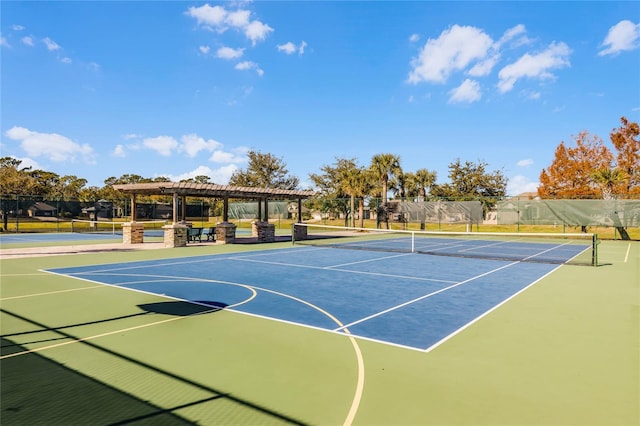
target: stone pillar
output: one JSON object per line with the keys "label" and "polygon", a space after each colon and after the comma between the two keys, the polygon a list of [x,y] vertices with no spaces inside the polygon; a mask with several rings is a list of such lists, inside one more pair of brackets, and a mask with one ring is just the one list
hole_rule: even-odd
{"label": "stone pillar", "polygon": [[123,223],[123,244],[139,244],[143,243],[144,230],[144,226],[142,223],[132,222]]}
{"label": "stone pillar", "polygon": [[235,243],[235,235],[237,226],[230,222],[223,222],[217,223],[216,228],[216,242],[223,244],[231,244]]}
{"label": "stone pillar", "polygon": [[270,223],[266,221],[253,221],[252,224],[252,236],[257,238],[258,242],[275,242],[275,225]]}
{"label": "stone pillar", "polygon": [[182,224],[163,225],[164,233],[164,246],[170,248],[179,247],[183,247],[187,246],[187,226]]}

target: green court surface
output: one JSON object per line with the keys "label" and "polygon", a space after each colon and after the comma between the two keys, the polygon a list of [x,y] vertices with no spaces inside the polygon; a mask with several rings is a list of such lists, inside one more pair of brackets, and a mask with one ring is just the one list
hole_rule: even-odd
{"label": "green court surface", "polygon": [[604,241],[599,246],[600,267],[561,266],[430,351],[420,351],[222,309],[217,310],[153,295],[44,272],[54,268],[176,258],[276,248],[291,249],[291,244],[205,246],[125,252],[94,253],[1,260],[1,424],[6,425],[139,425],[220,424],[231,425],[296,424],[331,425],[640,425],[640,242]]}

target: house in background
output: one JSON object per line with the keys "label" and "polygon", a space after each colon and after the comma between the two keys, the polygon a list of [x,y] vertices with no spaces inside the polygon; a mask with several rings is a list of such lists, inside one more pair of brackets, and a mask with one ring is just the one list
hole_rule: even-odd
{"label": "house in background", "polygon": [[55,217],[57,214],[57,208],[43,202],[37,202],[31,206],[27,209],[27,213],[29,217]]}

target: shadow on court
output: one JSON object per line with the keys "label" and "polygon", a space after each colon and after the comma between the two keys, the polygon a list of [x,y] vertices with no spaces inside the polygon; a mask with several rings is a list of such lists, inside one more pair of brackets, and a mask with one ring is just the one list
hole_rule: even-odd
{"label": "shadow on court", "polygon": [[[163,409],[124,393],[106,384],[74,371],[35,352],[2,360],[0,404],[3,425],[54,424],[122,424],[133,423],[136,418],[136,424],[171,425],[189,425],[194,424],[171,412],[171,409]],[[27,351],[24,347],[2,338],[2,348],[11,348],[11,353]],[[3,351],[3,356],[9,355]]]}
{"label": "shadow on court", "polygon": [[224,303],[215,301],[196,301],[193,303],[182,301],[167,301],[165,302],[156,302],[136,305],[141,309],[147,313],[153,313],[180,316],[187,316],[208,313],[214,313],[227,307],[228,305]]}
{"label": "shadow on court", "polygon": [[[54,328],[2,308],[2,312],[36,327],[40,330],[58,333],[56,340],[77,341],[73,344],[81,345],[126,362],[142,372],[150,372],[200,391],[204,391],[209,396],[171,407],[159,407],[120,390],[108,384],[82,374],[36,352],[31,352],[25,347],[2,336],[1,345],[2,368],[0,368],[0,411],[3,425],[52,424],[66,425],[75,424],[128,425],[191,425],[196,424],[176,414],[178,410],[218,401],[232,402],[231,409],[252,412],[263,418],[269,418],[271,423],[281,423],[301,425],[305,423],[238,397],[105,347],[88,340],[81,340],[63,330],[72,326]],[[151,312],[185,316],[196,313],[215,312],[223,308],[216,302],[199,302],[210,306],[195,305],[187,302],[172,301],[138,305],[147,312],[130,316],[145,315]],[[231,408],[226,404],[210,406],[214,412],[218,406],[225,412]]]}

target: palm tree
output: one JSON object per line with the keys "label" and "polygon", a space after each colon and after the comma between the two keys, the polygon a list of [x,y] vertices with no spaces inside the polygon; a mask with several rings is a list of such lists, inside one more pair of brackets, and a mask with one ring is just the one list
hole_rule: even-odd
{"label": "palm tree", "polygon": [[340,173],[339,180],[340,187],[342,191],[350,196],[351,226],[355,226],[355,202],[356,198],[359,198],[359,227],[363,228],[364,222],[364,196],[368,194],[373,187],[371,176],[369,171],[363,168],[359,167],[352,163],[352,167],[345,169]]}
{"label": "palm tree", "polygon": [[[592,180],[601,187],[602,191],[603,199],[608,200],[614,200],[615,196],[616,188],[627,180],[628,176],[624,171],[618,168],[610,169],[612,168],[603,168],[592,173]],[[614,225],[623,240],[629,240],[630,237],[617,216],[617,212],[613,211],[612,218],[614,221]]]}
{"label": "palm tree", "polygon": [[386,212],[387,208],[387,196],[389,180],[393,177],[400,175],[402,171],[400,164],[400,160],[399,156],[387,153],[383,154],[378,154],[372,157],[370,169],[373,175],[374,179],[380,182],[382,187],[382,205],[383,219],[388,229],[388,220]]}
{"label": "palm tree", "polygon": [[593,180],[601,187],[602,191],[603,199],[610,200],[615,198],[615,191],[616,187],[624,182],[627,178],[627,174],[619,168],[609,169],[611,168],[604,168],[593,172],[592,176]]}
{"label": "palm tree", "polygon": [[[436,180],[436,172],[427,170],[423,168],[416,171],[413,175],[413,179],[412,186],[419,188],[419,196],[422,201],[426,201],[427,187],[430,191]],[[421,218],[420,227],[421,231],[425,229],[425,223],[426,211],[425,209],[424,214]]]}
{"label": "palm tree", "polygon": [[435,184],[437,175],[435,171],[430,171],[426,169],[419,169],[414,174],[415,184],[419,189],[419,193],[420,197],[424,200],[426,199],[427,188],[431,189],[431,187]]}

